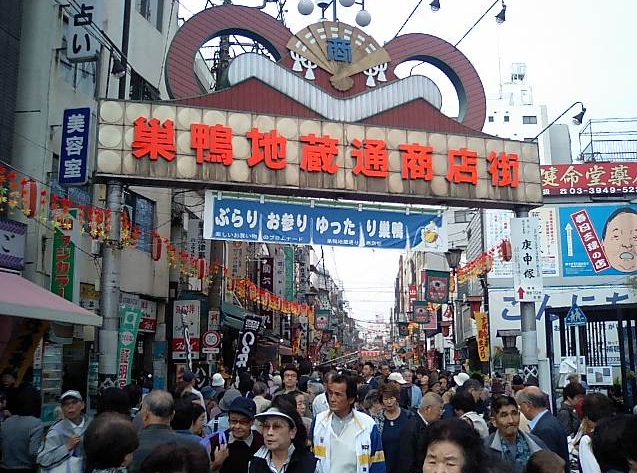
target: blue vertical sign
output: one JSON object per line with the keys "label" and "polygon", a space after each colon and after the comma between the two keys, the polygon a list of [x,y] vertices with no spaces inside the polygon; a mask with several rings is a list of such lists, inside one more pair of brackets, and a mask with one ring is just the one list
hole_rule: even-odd
{"label": "blue vertical sign", "polygon": [[88,176],[88,163],[90,122],[91,112],[89,107],[82,108],[65,109],[63,116],[62,129],[62,138],[59,165],[59,183],[64,186],[75,186],[87,184]]}

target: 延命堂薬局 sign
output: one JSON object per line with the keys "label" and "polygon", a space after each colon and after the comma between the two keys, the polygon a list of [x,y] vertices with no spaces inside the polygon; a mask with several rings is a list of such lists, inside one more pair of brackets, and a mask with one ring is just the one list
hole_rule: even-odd
{"label": "\u5ef6\u547d\u5802\u85ac\u5c40 sign", "polygon": [[197,188],[213,187],[218,190],[283,195],[303,195],[309,197],[480,207],[514,208],[522,204],[539,205],[543,202],[537,144],[502,139],[485,135],[466,136],[311,119],[272,116],[171,105],[106,100],[100,103],[96,179],[121,178],[132,184]]}
{"label": "\u5ef6\u547d\u5802\u85ac\u5c40 sign", "polygon": [[219,197],[216,192],[208,191],[206,195],[204,217],[204,238],[210,239],[304,245],[321,245],[401,249],[440,252],[447,252],[447,227],[444,217],[435,213],[403,212],[317,204],[304,204],[259,200]]}

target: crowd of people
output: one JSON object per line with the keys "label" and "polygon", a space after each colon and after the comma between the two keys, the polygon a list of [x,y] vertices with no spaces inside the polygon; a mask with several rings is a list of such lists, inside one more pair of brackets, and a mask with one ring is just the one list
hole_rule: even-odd
{"label": "crowd of people", "polygon": [[81,391],[68,389],[60,397],[59,421],[48,427],[40,421],[41,397],[37,389],[27,383],[16,386],[3,376],[0,436],[0,473],[208,473],[468,473],[497,472],[556,473],[576,471],[584,473],[637,473],[637,416],[620,413],[612,398],[598,392],[588,392],[575,376],[564,389],[562,402],[554,414],[549,410],[548,396],[530,378],[525,384],[518,375],[509,381],[497,378],[486,384],[479,374],[460,373],[453,375],[435,370],[393,369],[388,363],[376,367],[370,362],[349,369],[339,368],[313,372],[308,363],[288,364],[280,372],[254,377],[244,371],[233,382],[217,372],[204,386],[187,370],[171,391],[155,389],[143,396],[140,387],[108,388],[101,393],[94,418],[87,415]]}

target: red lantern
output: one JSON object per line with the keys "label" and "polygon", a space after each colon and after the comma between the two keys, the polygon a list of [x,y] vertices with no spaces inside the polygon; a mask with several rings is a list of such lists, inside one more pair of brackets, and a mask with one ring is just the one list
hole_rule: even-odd
{"label": "red lantern", "polygon": [[502,260],[506,262],[511,261],[512,257],[512,249],[511,244],[509,240],[503,240],[500,244],[500,252],[502,259]]}
{"label": "red lantern", "polygon": [[22,212],[29,218],[33,218],[36,214],[38,201],[39,201],[38,194],[38,186],[36,181],[32,180],[23,179],[21,183],[22,187],[21,196],[22,196],[21,203]]}
{"label": "red lantern", "polygon": [[196,265],[197,273],[199,279],[203,279],[206,277],[207,273],[207,262],[205,258],[204,258],[199,257],[196,261]]}
{"label": "red lantern", "polygon": [[162,251],[162,238],[157,232],[153,232],[152,236],[151,245],[151,256],[154,261],[158,261],[161,259]]}

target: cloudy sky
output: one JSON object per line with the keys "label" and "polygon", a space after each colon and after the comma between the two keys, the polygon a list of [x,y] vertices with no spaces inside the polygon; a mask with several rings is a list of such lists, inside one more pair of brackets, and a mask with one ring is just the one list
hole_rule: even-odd
{"label": "cloudy sky", "polygon": [[[458,47],[476,67],[489,97],[497,96],[501,81],[506,81],[511,63],[522,62],[527,64],[527,80],[533,86],[534,103],[547,105],[549,121],[555,118],[574,102],[582,101],[587,109],[585,120],[594,119],[637,117],[637,53],[637,37],[633,20],[637,17],[637,1],[633,0],[507,0],[506,23],[497,26],[494,17],[501,9],[499,1]],[[455,44],[493,2],[493,0],[440,0],[441,9],[434,13],[429,7],[430,0],[365,0],[365,5],[372,17],[372,23],[363,29],[382,44],[394,38],[416,5],[421,4],[399,34],[419,32],[432,34]],[[358,319],[372,319],[375,314],[383,314],[387,319],[392,305],[393,283],[397,268],[398,253],[392,251],[336,249],[325,250],[326,263],[342,281],[350,303],[352,316]],[[305,17],[297,12],[297,0],[287,0],[286,22],[291,31],[295,32],[320,19],[320,10],[316,7],[312,15]],[[437,82],[443,93],[443,111],[453,114],[458,102],[440,75],[422,68],[416,68]],[[180,16],[186,18],[204,8],[206,0],[181,0]],[[345,8],[338,5],[339,19],[354,25],[354,15],[360,7]],[[250,6],[261,5],[261,0],[234,0],[235,4]],[[571,127],[572,140],[578,141],[579,127]],[[579,110],[575,109],[565,117],[573,116]],[[271,4],[265,11],[274,12]]]}

